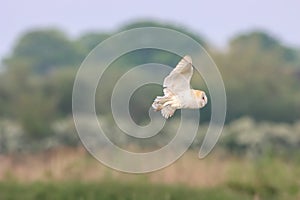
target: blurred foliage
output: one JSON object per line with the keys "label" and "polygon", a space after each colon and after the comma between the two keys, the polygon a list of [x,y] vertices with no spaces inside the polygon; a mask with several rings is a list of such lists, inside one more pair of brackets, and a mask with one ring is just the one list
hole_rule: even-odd
{"label": "blurred foliage", "polygon": [[277,156],[281,156],[287,158],[294,158],[298,156],[300,152],[299,150],[300,142],[300,121],[293,124],[282,123],[262,122],[258,123],[248,117],[244,117],[237,120],[225,126],[223,134],[220,141],[222,147],[227,150],[234,154],[243,156],[247,155],[253,158],[258,158],[264,156],[270,157]]}
{"label": "blurred foliage", "polygon": [[300,66],[300,61],[295,50],[284,46],[277,40],[262,32],[253,32],[234,38],[230,43],[229,50],[224,53],[218,53],[214,59],[219,67],[222,74],[226,89],[228,101],[227,118],[228,121],[246,115],[250,116],[258,120],[280,121],[291,122],[300,118],[300,106],[299,102],[300,96],[299,87],[300,79],[296,76]]}
{"label": "blurred foliage", "polygon": [[76,65],[84,58],[81,51],[81,48],[76,46],[76,44],[68,39],[61,31],[49,29],[50,30],[41,30],[31,31],[21,36],[13,50],[13,55],[9,58],[5,60],[6,64],[10,68],[15,66],[15,67],[19,68],[18,64],[25,61],[33,72],[42,73],[46,73],[50,70],[52,70],[57,67],[69,65],[69,66]]}
{"label": "blurred foliage", "polygon": [[[120,28],[117,32],[134,28],[149,26],[170,28],[185,33],[200,43],[208,50],[218,66],[223,78],[226,88],[228,104],[227,113],[227,127],[223,145],[227,148],[237,152],[246,150],[258,145],[257,149],[265,152],[267,148],[279,149],[284,148],[292,149],[299,146],[299,127],[295,125],[300,118],[300,55],[298,50],[285,46],[278,40],[265,32],[257,31],[239,35],[232,39],[227,50],[213,50],[207,41],[197,34],[185,28],[172,25],[148,21],[129,24]],[[77,140],[72,136],[68,136],[74,128],[57,128],[57,121],[68,121],[72,110],[72,94],[73,82],[80,64],[89,52],[102,41],[115,33],[93,32],[85,34],[76,39],[72,39],[59,30],[51,29],[40,29],[24,33],[16,42],[11,55],[3,60],[5,70],[0,73],[0,118],[8,121],[20,128],[20,135],[26,138],[47,141],[54,136],[60,138],[51,144],[61,143],[76,144]],[[131,52],[122,56],[113,63],[107,72],[113,74],[100,83],[96,97],[96,111],[110,122],[108,115],[110,111],[108,105],[114,84],[122,74],[133,66],[150,62],[155,62],[175,66],[180,58],[176,55],[159,50],[145,49]],[[159,86],[142,88],[136,92],[132,101],[137,106],[129,106],[135,121],[142,124],[148,121],[148,109],[153,98],[162,91]],[[208,121],[210,117],[210,104],[201,111],[202,122]],[[194,88],[206,88],[205,84],[201,81],[192,80]],[[1,136],[8,139],[15,136],[13,134],[8,137],[7,133],[0,126]],[[235,121],[244,116],[249,116],[251,120],[239,119],[242,121]],[[177,44],[183,48],[190,48],[182,44]],[[9,149],[14,147],[5,147]]]}
{"label": "blurred foliage", "polygon": [[78,45],[82,46],[82,51],[86,53],[87,54],[93,49],[101,42],[108,38],[111,35],[107,33],[88,33],[80,37],[77,41]]}
{"label": "blurred foliage", "polygon": [[165,24],[153,21],[137,21],[139,22],[135,22],[122,26],[124,27],[121,27],[120,31],[129,30],[129,29],[147,27],[155,27],[171,29],[177,31],[178,31],[187,35],[199,43],[204,47],[206,47],[208,46],[206,42],[204,41],[203,36],[199,36],[199,34],[194,33],[191,31],[186,27],[178,26],[170,24]]}
{"label": "blurred foliage", "polygon": [[299,189],[299,181],[297,178],[299,174],[299,162],[285,161],[277,158],[267,157],[262,157],[255,162],[247,161],[244,159],[240,159],[240,162],[233,162],[229,171],[228,175],[228,179],[226,185],[233,190],[255,196],[259,199],[298,199],[300,190]]}
{"label": "blurred foliage", "polygon": [[82,181],[70,181],[68,182],[60,182],[40,183],[40,182],[28,184],[22,184],[13,182],[9,183],[0,183],[0,199],[11,199],[36,200],[41,199],[48,200],[52,199],[61,200],[79,200],[83,199],[88,200],[93,200],[97,199],[106,200],[142,199],[147,200],[159,199],[166,200],[179,200],[186,199],[184,200],[205,199],[225,200],[246,199],[251,199],[251,196],[246,194],[240,194],[239,192],[224,188],[220,189],[219,188],[213,189],[203,189],[189,188],[183,185],[174,186],[158,185],[142,182],[124,183],[115,181],[111,181],[92,183],[82,183]]}
{"label": "blurred foliage", "polygon": [[[224,127],[223,132],[218,142],[217,148],[222,149],[223,152],[240,157],[247,157],[256,160],[265,157],[281,157],[290,160],[296,159],[300,162],[299,156],[300,154],[300,121],[291,124],[285,123],[261,122],[256,122],[252,119],[248,117],[243,117],[228,124]],[[39,136],[32,138],[32,135],[27,135],[28,128],[19,123],[8,119],[0,120],[0,153],[10,153],[20,151],[30,151],[47,149],[65,145],[72,146],[77,146],[80,142],[75,129],[73,118],[70,116],[49,122],[51,134],[46,137]],[[112,142],[125,149],[129,148],[134,146],[139,149],[160,148],[166,145],[174,137],[180,123],[180,118],[176,117],[166,124],[160,133],[150,138],[141,140],[124,134],[110,117],[101,116],[99,119],[102,128]],[[201,124],[196,137],[190,148],[198,151],[202,143],[209,124]],[[194,120],[186,121],[186,127],[193,127]],[[86,126],[89,127],[93,126],[87,119]],[[182,145],[186,142],[183,136]],[[142,136],[147,133],[139,132]],[[122,121],[118,123],[125,124]]]}

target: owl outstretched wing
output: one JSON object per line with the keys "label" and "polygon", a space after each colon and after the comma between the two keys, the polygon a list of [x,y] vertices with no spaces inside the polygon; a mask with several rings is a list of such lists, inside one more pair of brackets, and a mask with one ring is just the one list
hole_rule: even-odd
{"label": "owl outstretched wing", "polygon": [[181,60],[168,76],[164,79],[163,87],[166,88],[167,88],[171,91],[176,94],[176,93],[188,90],[190,89],[190,81],[193,74],[192,60],[190,56],[186,55]]}

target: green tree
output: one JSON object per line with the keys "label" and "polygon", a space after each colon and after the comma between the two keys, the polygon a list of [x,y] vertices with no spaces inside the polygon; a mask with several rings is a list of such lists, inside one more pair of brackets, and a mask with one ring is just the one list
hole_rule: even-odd
{"label": "green tree", "polygon": [[107,33],[87,33],[80,37],[77,41],[79,44],[83,49],[83,50],[86,54],[88,53],[100,43],[106,39],[111,35]]}
{"label": "green tree", "polygon": [[255,32],[244,35],[238,36],[231,41],[229,51],[222,55],[217,55],[217,62],[221,69],[227,90],[228,104],[228,121],[247,114],[258,120],[292,121],[299,117],[300,115],[297,111],[300,107],[300,103],[296,101],[297,97],[299,93],[297,87],[299,83],[295,78],[295,66],[297,58],[295,51],[282,45],[279,41],[265,33],[259,32]]}
{"label": "green tree", "polygon": [[129,29],[147,27],[156,27],[172,29],[180,32],[185,34],[189,36],[198,42],[205,47],[208,47],[208,45],[203,38],[203,36],[198,36],[200,35],[191,31],[187,28],[182,26],[176,26],[172,24],[165,23],[161,23],[156,21],[136,21],[123,26],[123,27],[120,28],[120,31],[129,30]]}
{"label": "green tree", "polygon": [[8,68],[16,65],[16,63],[24,62],[28,64],[33,72],[40,73],[45,73],[50,71],[54,68],[65,66],[77,66],[83,58],[80,48],[78,47],[71,41],[60,31],[52,29],[48,29],[44,30],[37,30],[28,32],[23,35],[18,41],[14,48],[11,56],[4,61]]}

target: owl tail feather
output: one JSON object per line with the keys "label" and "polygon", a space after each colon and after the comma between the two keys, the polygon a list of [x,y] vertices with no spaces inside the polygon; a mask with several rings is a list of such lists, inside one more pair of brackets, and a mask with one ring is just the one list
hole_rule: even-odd
{"label": "owl tail feather", "polygon": [[166,96],[157,96],[152,105],[153,109],[156,111],[160,111],[170,99]]}
{"label": "owl tail feather", "polygon": [[153,109],[156,111],[161,111],[162,116],[167,119],[173,115],[176,109],[171,106],[169,102],[170,102],[171,99],[167,96],[157,96],[152,105]]}

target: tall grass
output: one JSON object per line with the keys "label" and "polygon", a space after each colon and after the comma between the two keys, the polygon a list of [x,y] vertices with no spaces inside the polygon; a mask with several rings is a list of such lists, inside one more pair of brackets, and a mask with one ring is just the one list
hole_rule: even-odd
{"label": "tall grass", "polygon": [[265,199],[292,200],[300,199],[300,162],[296,159],[287,159],[267,154],[258,158],[254,158],[229,155],[218,150],[214,152],[205,159],[201,160],[197,159],[197,152],[189,151],[181,158],[170,166],[156,172],[140,175],[134,175],[118,172],[105,167],[90,156],[82,149],[57,149],[51,152],[40,153],[33,155],[0,156],[0,200],[13,199],[92,199],[168,199],[249,199],[261,200]]}
{"label": "tall grass", "polygon": [[238,190],[238,191],[259,196],[265,199],[299,199],[300,195],[300,170],[299,165],[295,162],[288,161],[277,158],[267,157],[263,157],[256,160],[240,159],[239,162],[232,162],[230,170],[228,172],[228,176],[226,180],[226,185],[234,190]]}
{"label": "tall grass", "polygon": [[38,182],[27,184],[22,184],[13,182],[5,183],[4,182],[0,183],[0,199],[11,200],[17,199],[28,200],[74,200],[94,200],[98,199],[103,200],[130,200],[128,199],[137,200],[152,200],[156,199],[161,200],[192,200],[199,199],[230,200],[251,199],[251,195],[241,193],[227,189],[222,188],[202,189],[191,188],[181,185],[176,186],[156,185],[148,183],[138,182],[118,182],[114,181],[104,182],[83,183],[79,181],[67,182]]}

